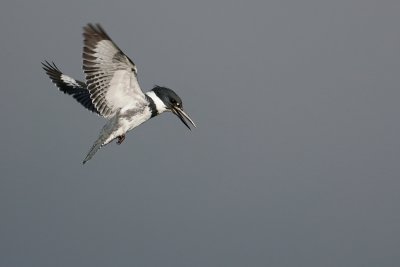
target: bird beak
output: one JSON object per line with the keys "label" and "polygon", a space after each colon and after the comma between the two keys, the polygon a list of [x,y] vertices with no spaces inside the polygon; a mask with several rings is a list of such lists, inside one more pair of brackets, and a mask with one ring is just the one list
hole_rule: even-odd
{"label": "bird beak", "polygon": [[174,107],[173,109],[172,107],[172,112],[182,121],[189,130],[191,130],[190,126],[189,125],[185,120],[185,119],[191,123],[194,127],[196,127],[195,123],[193,121],[183,110],[183,109],[178,107]]}

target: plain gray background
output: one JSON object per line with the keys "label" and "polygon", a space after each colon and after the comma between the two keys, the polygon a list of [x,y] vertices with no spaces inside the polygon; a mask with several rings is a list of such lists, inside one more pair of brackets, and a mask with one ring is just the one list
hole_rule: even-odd
{"label": "plain gray background", "polygon": [[[230,1],[226,0],[92,1],[6,1],[0,7],[1,48],[0,53],[1,178],[0,183],[0,267],[39,266],[394,266],[400,266],[400,123],[400,1],[344,0],[327,1],[315,0]],[[109,144],[84,166],[80,164],[104,123],[103,119],[86,111],[70,97],[62,95],[47,78],[40,66],[42,60],[54,60],[65,73],[81,80],[82,27],[89,22],[100,22],[115,41],[138,66],[140,84],[145,91],[158,84],[172,88],[183,98],[185,107],[199,127],[190,133],[173,114],[163,114],[129,133],[123,145]]]}

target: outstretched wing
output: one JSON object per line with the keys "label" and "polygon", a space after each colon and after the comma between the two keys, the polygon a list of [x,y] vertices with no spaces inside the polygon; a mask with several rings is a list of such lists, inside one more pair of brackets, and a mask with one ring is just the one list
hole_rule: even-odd
{"label": "outstretched wing", "polygon": [[137,70],[134,64],[117,46],[111,39],[99,24],[88,24],[84,29],[83,69],[86,76],[86,80],[91,99],[98,112],[105,117],[112,117],[118,110],[128,108],[134,108],[145,103],[145,97],[138,83],[137,76]]}
{"label": "outstretched wing", "polygon": [[91,99],[89,91],[87,89],[86,84],[80,81],[74,79],[62,73],[54,63],[50,63],[47,61],[42,62],[43,68],[48,76],[57,87],[61,91],[66,94],[71,95],[75,100],[81,104],[87,109],[95,113],[100,115],[93,104]]}

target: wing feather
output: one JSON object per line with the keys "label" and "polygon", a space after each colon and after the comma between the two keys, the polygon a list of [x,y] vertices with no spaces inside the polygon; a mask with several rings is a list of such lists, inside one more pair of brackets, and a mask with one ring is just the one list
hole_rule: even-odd
{"label": "wing feather", "polygon": [[136,107],[144,103],[145,97],[139,85],[137,78],[137,70],[135,65],[118,47],[99,24],[88,24],[84,29],[83,68],[86,77],[86,81],[92,102],[101,115],[105,117],[109,117],[115,114],[120,109]]}
{"label": "wing feather", "polygon": [[78,102],[90,111],[100,115],[98,111],[95,107],[90,97],[90,94],[85,83],[74,79],[62,73],[59,69],[52,61],[52,63],[46,62],[42,62],[42,66],[46,73],[54,84],[55,84],[60,91],[66,94],[70,95]]}

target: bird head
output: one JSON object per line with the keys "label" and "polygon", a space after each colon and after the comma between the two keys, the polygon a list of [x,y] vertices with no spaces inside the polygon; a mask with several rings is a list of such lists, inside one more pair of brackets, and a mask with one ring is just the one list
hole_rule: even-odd
{"label": "bird head", "polygon": [[[164,111],[169,111],[175,114],[190,131],[191,129],[189,125],[188,122],[195,127],[197,127],[196,126],[192,119],[184,112],[181,98],[172,90],[168,88],[159,86],[155,86],[152,90],[154,93],[161,101],[164,106],[160,105],[156,99],[155,103],[158,111],[161,113]],[[155,100],[154,98],[153,101]]]}

